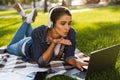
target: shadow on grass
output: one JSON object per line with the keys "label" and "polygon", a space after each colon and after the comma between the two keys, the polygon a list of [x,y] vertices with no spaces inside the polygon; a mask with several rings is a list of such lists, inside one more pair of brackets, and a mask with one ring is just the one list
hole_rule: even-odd
{"label": "shadow on grass", "polygon": [[[2,10],[4,11],[0,10],[0,16],[8,16],[15,15],[15,16],[20,14],[14,9],[11,9],[11,11],[7,10]],[[26,14],[29,14],[32,10],[33,9],[29,10],[26,10]],[[43,13],[43,10],[37,10],[38,13]]]}
{"label": "shadow on grass", "polygon": [[12,26],[17,24],[21,22],[18,21],[19,22],[14,21],[16,22],[13,22],[7,25],[0,27],[0,37],[6,36],[8,34],[15,33],[16,29],[17,28],[19,27],[12,27]]}
{"label": "shadow on grass", "polygon": [[14,9],[10,9],[12,10],[0,10],[0,16],[7,16],[14,15],[18,15],[17,11]]}
{"label": "shadow on grass", "polygon": [[78,79],[74,79],[68,76],[64,75],[58,75],[54,76],[50,78],[46,79],[47,80],[76,80]]}
{"label": "shadow on grass", "polygon": [[77,47],[80,48],[78,49],[85,53],[87,53],[88,56],[90,52],[95,50],[110,46],[111,45],[115,44],[120,43],[120,23],[103,22],[102,22],[98,23],[94,23],[95,26],[99,28],[96,29],[92,28],[92,26],[87,27],[81,30],[79,29],[76,30],[77,34],[77,41],[76,39],[77,43]]}
{"label": "shadow on grass", "polygon": [[105,70],[107,71],[97,72],[95,73],[90,76],[88,80],[120,80],[120,72],[119,74],[118,69],[110,68],[112,69]]}

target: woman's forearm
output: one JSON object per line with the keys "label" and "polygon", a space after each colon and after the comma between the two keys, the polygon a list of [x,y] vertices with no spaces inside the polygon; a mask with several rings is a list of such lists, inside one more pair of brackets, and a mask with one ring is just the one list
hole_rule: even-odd
{"label": "woman's forearm", "polygon": [[53,39],[51,42],[51,43],[48,49],[43,53],[42,57],[45,62],[48,62],[50,59],[53,53],[55,46],[58,44],[71,45],[71,44],[70,40],[62,39]]}
{"label": "woman's forearm", "polygon": [[47,50],[43,53],[42,57],[45,62],[48,62],[51,58],[52,55],[54,51],[54,49],[56,45],[55,43],[51,43]]}
{"label": "woman's forearm", "polygon": [[76,60],[74,58],[70,58],[70,60],[69,58],[67,62],[72,65],[76,67]]}

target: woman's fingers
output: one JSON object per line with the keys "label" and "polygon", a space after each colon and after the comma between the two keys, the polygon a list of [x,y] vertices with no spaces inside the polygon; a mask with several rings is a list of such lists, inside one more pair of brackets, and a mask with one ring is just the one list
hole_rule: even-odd
{"label": "woman's fingers", "polygon": [[83,71],[83,69],[80,65],[79,67],[76,67],[81,71]]}
{"label": "woman's fingers", "polygon": [[82,62],[82,66],[88,66],[88,63],[86,62]]}
{"label": "woman's fingers", "polygon": [[72,44],[70,40],[64,39],[54,39],[53,42],[57,44],[58,44],[71,45]]}
{"label": "woman's fingers", "polygon": [[82,66],[88,66],[88,63],[84,62],[77,62],[77,68],[81,71],[83,71],[84,70]]}
{"label": "woman's fingers", "polygon": [[66,45],[71,45],[72,44],[70,40],[62,39],[61,38],[60,43]]}

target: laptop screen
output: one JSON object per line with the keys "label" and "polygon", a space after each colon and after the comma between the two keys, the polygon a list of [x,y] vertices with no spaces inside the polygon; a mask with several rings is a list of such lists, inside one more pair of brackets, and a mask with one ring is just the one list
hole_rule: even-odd
{"label": "laptop screen", "polygon": [[115,66],[117,58],[117,56],[119,52],[120,48],[120,44],[118,44],[105,48],[92,52],[91,51],[90,59],[87,72],[86,77],[87,79],[92,73],[96,72],[103,71],[107,69]]}

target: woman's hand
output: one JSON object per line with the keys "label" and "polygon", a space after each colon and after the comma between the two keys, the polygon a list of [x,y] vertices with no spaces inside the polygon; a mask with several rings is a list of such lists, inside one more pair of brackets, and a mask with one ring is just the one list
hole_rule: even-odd
{"label": "woman's hand", "polygon": [[71,41],[66,39],[54,39],[53,42],[57,44],[61,44],[68,45],[72,45]]}
{"label": "woman's hand", "polygon": [[76,61],[76,66],[80,71],[84,71],[83,70],[82,66],[88,66],[88,63],[79,61]]}

